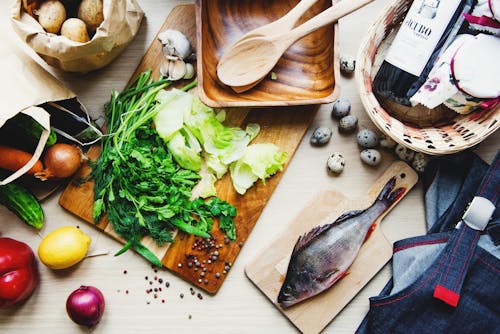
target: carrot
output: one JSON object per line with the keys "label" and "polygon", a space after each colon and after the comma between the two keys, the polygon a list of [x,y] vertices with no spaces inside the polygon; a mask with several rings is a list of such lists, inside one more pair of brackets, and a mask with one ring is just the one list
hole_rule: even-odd
{"label": "carrot", "polygon": [[[0,168],[2,168],[11,171],[16,171],[22,167],[32,158],[32,154],[23,151],[18,149],[6,146],[0,145]],[[38,160],[35,164],[27,173],[32,175],[39,172],[43,171],[43,164]]]}

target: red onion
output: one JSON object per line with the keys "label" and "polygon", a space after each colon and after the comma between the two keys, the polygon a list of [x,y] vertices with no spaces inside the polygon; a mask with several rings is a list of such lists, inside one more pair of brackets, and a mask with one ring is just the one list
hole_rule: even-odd
{"label": "red onion", "polygon": [[104,297],[100,290],[92,286],[82,286],[80,288],[72,292],[68,298],[66,304],[66,309],[69,316],[75,323],[89,327],[96,325],[100,320],[103,314],[105,306],[105,302]]}

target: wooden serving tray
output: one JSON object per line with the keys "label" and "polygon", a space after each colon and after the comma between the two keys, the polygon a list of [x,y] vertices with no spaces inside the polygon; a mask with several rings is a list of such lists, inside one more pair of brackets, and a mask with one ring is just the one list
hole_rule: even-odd
{"label": "wooden serving tray", "polygon": [[[248,277],[291,322],[303,333],[318,333],[336,316],[392,257],[392,245],[384,236],[379,226],[382,219],[411,189],[416,183],[418,179],[416,172],[404,162],[399,161],[392,164],[375,182],[362,198],[350,199],[343,194],[334,190],[321,192],[308,204],[304,208],[286,229],[284,233],[264,249],[262,253],[246,266],[245,272]],[[277,302],[277,297],[285,278],[292,250],[299,236],[303,235],[314,227],[331,223],[342,214],[348,211],[368,208],[377,198],[381,190],[387,182],[393,175],[397,177],[395,188],[403,187],[407,189],[403,196],[389,208],[376,222],[376,227],[361,248],[355,261],[348,270],[348,275],[337,282],[329,289],[324,292],[287,309],[282,309]]]}
{"label": "wooden serving tray", "polygon": [[[217,76],[216,69],[220,58],[232,44],[249,31],[279,19],[297,5],[298,0],[196,0],[198,40],[197,49],[200,97],[207,105],[215,107],[270,106],[282,106],[331,103],[341,94],[337,79],[340,75],[338,23],[326,26],[304,37],[295,43],[284,54],[273,69],[276,78],[267,77],[255,87],[243,93],[236,93],[229,87],[220,82]],[[304,22],[332,6],[332,0],[318,0],[303,16],[296,25]]]}
{"label": "wooden serving tray", "polygon": [[[186,255],[196,255],[200,261],[209,259],[209,253],[192,249],[196,239],[183,233],[177,234],[174,243],[159,247],[148,237],[142,240],[143,244],[160,258],[164,266],[198,287],[210,293],[215,294],[222,284],[226,276],[223,272],[227,262],[234,262],[240,250],[258,219],[263,209],[284,173],[280,172],[268,180],[265,186],[259,182],[243,196],[236,194],[228,174],[216,184],[218,196],[236,206],[238,214],[235,220],[237,232],[237,242],[225,244],[223,235],[215,225],[213,235],[216,239],[216,245],[222,244],[222,248],[217,249],[220,255],[217,261],[207,266],[207,274],[202,280],[200,276],[201,270],[195,272],[194,267],[189,268],[187,263],[192,262]],[[287,107],[267,109],[241,109],[227,110],[227,120],[231,125],[244,127],[247,123],[259,123],[262,129],[255,142],[272,142],[288,153],[291,159],[316,113],[318,107],[310,106],[304,107]],[[65,190],[59,200],[60,205],[89,223],[93,224],[92,214],[93,202],[93,182],[88,182],[80,186],[75,186],[71,183]],[[170,28],[182,31],[190,40],[192,45],[196,45],[195,5],[181,5],[174,8],[159,31]],[[141,61],[132,78],[146,69],[151,68],[156,79],[159,75],[160,60],[163,56],[160,43],[155,39]],[[95,226],[108,235],[120,241],[125,242],[113,230],[112,225],[104,218]],[[91,159],[97,159],[100,150],[99,146],[94,146],[89,150],[88,154]],[[89,167],[84,167],[74,178],[78,178],[89,173]],[[216,272],[220,272],[220,278],[215,277]]]}

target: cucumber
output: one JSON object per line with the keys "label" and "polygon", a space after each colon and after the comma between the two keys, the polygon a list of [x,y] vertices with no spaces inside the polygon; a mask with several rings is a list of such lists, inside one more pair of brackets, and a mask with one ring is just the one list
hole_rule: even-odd
{"label": "cucumber", "polygon": [[41,206],[37,200],[29,191],[15,183],[12,182],[8,184],[0,187],[0,204],[2,204],[28,224],[36,229],[40,229],[44,223],[44,215]]}
{"label": "cucumber", "polygon": [[[16,130],[19,131],[19,135],[30,139],[34,143],[38,142],[44,128],[36,121],[31,117],[22,113],[18,113],[12,120],[12,125],[15,126]],[[57,140],[57,136],[55,132],[51,129],[48,139],[46,143],[46,148],[55,144]]]}

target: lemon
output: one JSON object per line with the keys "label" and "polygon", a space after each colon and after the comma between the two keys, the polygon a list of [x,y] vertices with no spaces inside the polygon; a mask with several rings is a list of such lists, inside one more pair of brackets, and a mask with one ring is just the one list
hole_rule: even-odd
{"label": "lemon", "polygon": [[72,266],[81,261],[85,256],[91,241],[91,238],[85,234],[79,229],[73,226],[65,226],[57,229],[48,234],[41,242],[38,248],[38,255],[42,263],[52,269],[64,269]]}

